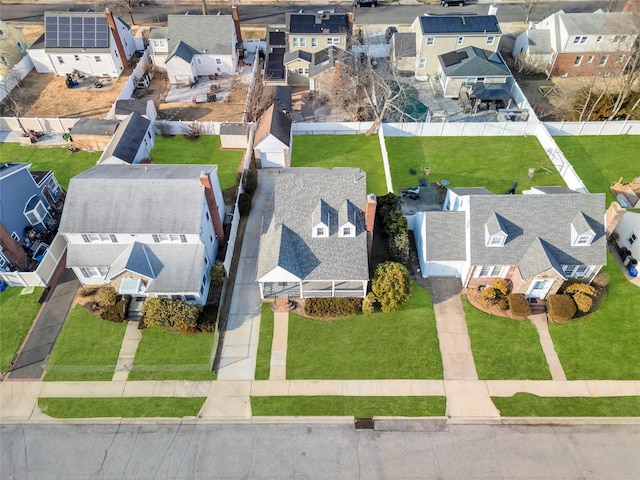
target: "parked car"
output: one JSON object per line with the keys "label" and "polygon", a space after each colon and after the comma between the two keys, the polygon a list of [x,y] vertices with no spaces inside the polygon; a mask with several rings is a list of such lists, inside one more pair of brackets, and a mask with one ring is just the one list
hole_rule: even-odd
{"label": "parked car", "polygon": [[440,2],[441,6],[446,7],[450,6],[451,5],[464,6],[465,4],[465,0],[440,0]]}
{"label": "parked car", "polygon": [[397,28],[392,26],[387,28],[385,33],[385,37],[386,43],[390,43],[391,39],[391,38],[394,34],[398,32],[398,30]]}
{"label": "parked car", "polygon": [[359,8],[362,6],[368,6],[374,8],[377,6],[377,0],[353,0],[353,5]]}

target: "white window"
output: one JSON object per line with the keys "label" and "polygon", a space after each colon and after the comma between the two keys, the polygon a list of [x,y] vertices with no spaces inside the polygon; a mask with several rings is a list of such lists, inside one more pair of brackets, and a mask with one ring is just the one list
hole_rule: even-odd
{"label": "white window", "polygon": [[325,235],[325,228],[323,227],[317,227],[316,230],[316,235],[317,237],[321,237]]}
{"label": "white window", "polygon": [[154,47],[156,48],[161,47],[163,46],[163,42],[160,40],[153,40],[152,42]]}
{"label": "white window", "polygon": [[637,238],[636,234],[633,231],[627,239],[627,244],[628,242],[629,246],[633,245]]}
{"label": "white window", "polygon": [[493,45],[495,40],[495,37],[493,36],[488,36],[486,40],[486,44],[489,45]]}
{"label": "white window", "polygon": [[587,276],[590,272],[591,268],[587,265],[563,265],[562,267],[563,271],[568,278],[583,277]]}
{"label": "white window", "polygon": [[333,46],[340,45],[340,38],[338,37],[330,37],[328,38],[327,39],[327,46]]}
{"label": "white window", "polygon": [[64,64],[64,61],[62,56],[58,56],[57,59],[59,63],[60,64]]}
{"label": "white window", "polygon": [[488,244],[488,246],[502,246],[504,242],[505,237],[500,235],[495,235],[490,237]]}
{"label": "white window", "polygon": [[344,227],[343,230],[343,236],[350,236],[351,234],[351,228],[349,227]]}
{"label": "white window", "polygon": [[74,55],[74,60],[77,61],[75,62],[80,61],[80,59],[79,55]]}
{"label": "white window", "polygon": [[12,232],[11,234],[11,238],[17,241],[20,241],[20,238],[16,232]]}
{"label": "white window", "polygon": [[8,260],[1,251],[1,247],[0,249],[0,268],[4,269],[10,265],[10,263]]}
{"label": "white window", "polygon": [[216,58],[215,60],[217,65],[221,65],[222,64],[222,60],[220,58]]}
{"label": "white window", "polygon": [[594,57],[595,56],[592,55],[588,56],[587,64],[588,63],[592,63],[594,59]]}
{"label": "white window", "polygon": [[304,37],[293,37],[293,46],[296,47],[305,47],[306,45],[306,38]]}
{"label": "white window", "polygon": [[18,48],[21,53],[24,53],[24,47],[20,41],[17,41],[16,44]]}
{"label": "white window", "polygon": [[308,68],[299,68],[297,71],[298,74],[308,74],[309,72]]}
{"label": "white window", "polygon": [[573,43],[576,44],[585,44],[587,41],[588,36],[576,36],[574,39]]}
{"label": "white window", "polygon": [[597,36],[596,41],[596,43],[601,43],[602,39],[602,36]]}
{"label": "white window", "polygon": [[192,303],[196,301],[196,296],[194,295],[186,295],[185,294],[184,299],[186,302],[190,302]]}
{"label": "white window", "polygon": [[80,270],[82,274],[85,278],[96,277],[100,277],[104,278],[108,272],[108,267],[81,267]]}
{"label": "white window", "polygon": [[574,66],[579,66],[581,64],[583,57],[584,56],[579,55],[575,57]]}
{"label": "white window", "polygon": [[311,46],[313,47],[317,47],[318,45],[318,39],[316,38],[312,38],[311,41]]}
{"label": "white window", "polygon": [[478,275],[478,277],[501,277],[502,275],[503,267],[501,266],[482,266]]}
{"label": "white window", "polygon": [[457,45],[463,45],[464,39],[464,38],[465,37],[461,36],[457,38]]}
{"label": "white window", "polygon": [[435,37],[431,36],[426,38],[426,45],[429,46],[433,46],[435,42]]}
{"label": "white window", "polygon": [[[23,212],[26,217],[31,225],[36,225],[42,223],[47,216],[48,212],[41,200],[38,200],[35,206],[30,210]],[[33,198],[32,196],[27,205],[28,205]]]}
{"label": "white window", "polygon": [[170,234],[153,234],[152,237],[155,243],[186,243],[186,235]]}
{"label": "white window", "polygon": [[625,55],[619,55],[617,59],[616,60],[616,64],[621,64],[623,62]]}
{"label": "white window", "polygon": [[599,64],[601,67],[606,65],[608,59],[608,55],[605,55],[601,57]]}
{"label": "white window", "polygon": [[98,233],[100,234],[81,234],[82,238],[85,243],[118,243],[116,235],[110,234]]}
{"label": "white window", "polygon": [[198,65],[202,65],[203,63],[203,61],[201,57],[196,57],[196,64]]}
{"label": "white window", "polygon": [[9,63],[7,57],[4,55],[0,55],[0,61],[4,66],[8,67],[9,65]]}
{"label": "white window", "polygon": [[424,69],[426,66],[426,58],[420,58],[419,61],[419,67],[420,69]]}
{"label": "white window", "polygon": [[626,35],[618,35],[614,36],[612,43],[616,44],[621,42],[625,42],[626,40]]}
{"label": "white window", "polygon": [[581,235],[576,239],[575,244],[578,245],[586,245],[590,244],[592,237],[591,235]]}
{"label": "white window", "polygon": [[102,60],[100,56],[94,56],[94,59],[96,63],[100,63]]}

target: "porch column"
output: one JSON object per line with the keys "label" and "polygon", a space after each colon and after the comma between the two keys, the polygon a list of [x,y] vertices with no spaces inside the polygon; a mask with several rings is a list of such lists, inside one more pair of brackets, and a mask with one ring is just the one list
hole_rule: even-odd
{"label": "porch column", "polygon": [[300,294],[300,298],[304,298],[303,293],[303,283],[301,279],[299,282]]}
{"label": "porch column", "polygon": [[264,284],[261,282],[259,282],[259,287],[261,300],[264,300]]}
{"label": "porch column", "polygon": [[332,297],[335,297],[335,281],[336,280],[332,281]]}

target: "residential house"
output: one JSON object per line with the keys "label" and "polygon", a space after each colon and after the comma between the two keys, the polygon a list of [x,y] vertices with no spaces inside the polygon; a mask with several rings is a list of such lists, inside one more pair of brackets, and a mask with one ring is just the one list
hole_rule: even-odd
{"label": "residential house", "polygon": [[267,42],[265,56],[264,81],[265,85],[287,85],[287,71],[284,65],[284,58],[286,51],[287,42],[286,37],[286,32],[278,28],[273,29],[268,29],[267,34]]}
{"label": "residential house", "polygon": [[30,267],[34,260],[45,252],[47,247],[44,236],[51,229],[55,228],[55,211],[61,209],[64,192],[55,177],[53,171],[30,171],[31,163],[0,163],[0,271],[24,270]]}
{"label": "residential house", "polygon": [[420,80],[426,80],[440,72],[441,68],[438,56],[467,47],[474,47],[496,53],[502,32],[497,19],[495,15],[472,15],[446,16],[424,15],[416,18],[411,26],[411,30],[415,35],[417,61],[415,69],[415,77]]}
{"label": "residential house", "polygon": [[592,13],[566,13],[561,10],[546,18],[518,36],[515,43],[513,52],[516,57],[520,56],[523,61],[543,69],[550,76],[565,76],[619,75],[625,68],[631,57],[638,34],[638,28],[634,23],[634,15],[630,12],[605,12],[598,10]]}
{"label": "residential house", "polygon": [[616,242],[620,249],[625,248],[631,252],[631,256],[636,260],[640,260],[640,214],[636,211],[626,211],[614,230]]}
{"label": "residential house", "polygon": [[[335,68],[338,63],[350,62],[353,57],[347,57],[344,50],[338,47],[327,47],[312,54],[299,50],[285,54],[284,61],[287,71],[289,85],[309,86],[311,90],[318,91],[331,92],[335,77]],[[320,87],[324,84],[324,88]]]}
{"label": "residential house", "polygon": [[233,19],[231,15],[168,15],[168,27],[158,28],[152,28],[150,32],[150,42],[152,59],[156,68],[167,72],[170,84],[190,84],[196,82],[199,76],[235,74],[238,63],[237,38]]}
{"label": "residential house", "polygon": [[258,254],[257,277],[262,298],[286,295],[303,298],[316,297],[362,297],[366,295],[369,276],[367,238],[372,234],[375,215],[375,197],[366,197],[366,174],[357,168],[335,168],[331,170],[316,168],[280,169],[276,175],[272,204],[273,208],[265,219]]}
{"label": "residential house", "polygon": [[326,48],[333,46],[346,50],[349,46],[352,27],[350,14],[344,13],[330,13],[326,14],[320,13],[286,13],[286,29],[288,33],[287,42],[287,52],[294,52],[299,49],[310,54]]}
{"label": "residential house", "polygon": [[224,206],[216,165],[98,165],[71,179],[69,190],[59,229],[67,241],[67,266],[72,268],[82,285],[99,285],[111,283],[119,293],[140,297],[181,298],[191,303],[202,304],[206,302],[210,281],[210,268],[214,264],[219,246],[224,240],[223,226]]}
{"label": "residential house", "polygon": [[489,286],[495,278],[506,278],[511,280],[513,291],[522,293],[531,298],[545,298],[547,294],[556,292],[565,280],[578,277],[589,283],[606,263],[606,239],[604,223],[605,194],[580,194],[563,187],[535,187],[521,195],[495,195],[483,188],[449,188],[442,211],[417,211],[408,216],[414,233],[423,277],[438,276],[453,276],[461,278],[464,288]]}
{"label": "residential house", "polygon": [[106,147],[98,162],[101,164],[136,164],[149,157],[150,152],[153,147],[155,138],[155,132],[152,124],[150,120],[136,113],[131,113],[127,118],[120,123],[115,133]]}
{"label": "residential house", "polygon": [[27,54],[27,43],[23,34],[20,30],[0,20],[0,79],[3,79],[12,68],[22,60]]}
{"label": "residential house", "polygon": [[486,50],[477,47],[469,46],[461,49],[452,51],[438,56],[440,67],[438,75],[445,97],[458,98],[462,88],[466,91],[469,86],[477,84],[503,84],[506,90],[507,79],[511,77],[511,73],[500,53]]}
{"label": "residential house", "polygon": [[117,77],[124,71],[136,50],[134,38],[129,25],[122,19],[107,11],[103,13],[89,12],[45,12],[45,33],[27,51],[38,73],[54,73],[59,76],[74,73],[92,76]]}
{"label": "residential house", "polygon": [[259,162],[260,168],[268,168],[273,167],[277,168],[290,166],[290,153],[292,142],[292,136],[291,119],[273,104],[260,117],[256,131],[254,143],[254,151],[255,157]]}

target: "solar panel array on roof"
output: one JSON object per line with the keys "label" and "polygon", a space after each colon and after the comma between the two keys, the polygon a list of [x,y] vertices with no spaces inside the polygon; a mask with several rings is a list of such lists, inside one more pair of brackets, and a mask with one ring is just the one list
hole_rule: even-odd
{"label": "solar panel array on roof", "polygon": [[47,16],[45,19],[45,48],[107,48],[109,45],[109,29],[106,17],[64,16]]}

